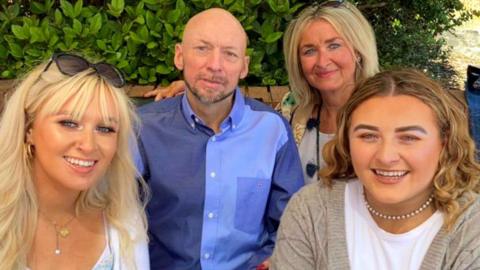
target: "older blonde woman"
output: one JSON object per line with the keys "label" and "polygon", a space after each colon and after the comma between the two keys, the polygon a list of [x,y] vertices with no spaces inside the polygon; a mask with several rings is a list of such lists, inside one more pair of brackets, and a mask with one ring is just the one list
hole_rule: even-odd
{"label": "older blonde woman", "polygon": [[70,269],[74,264],[76,269],[149,269],[145,216],[142,204],[139,199],[139,188],[144,191],[142,183],[135,180],[135,170],[129,150],[129,138],[133,137],[132,128],[136,118],[131,105],[122,89],[124,82],[122,75],[113,66],[103,63],[93,64],[79,56],[68,54],[55,54],[49,62],[38,66],[24,78],[6,104],[0,123],[0,269]]}
{"label": "older blonde woman", "polygon": [[334,139],[326,145],[323,151],[327,166],[321,173],[324,183],[319,182],[304,188],[293,197],[282,217],[276,246],[272,259],[272,269],[475,269],[480,267],[480,200],[478,194],[480,183],[480,165],[475,159],[475,145],[469,134],[465,104],[421,73],[410,70],[399,70],[380,73],[360,84],[340,112],[338,120],[338,132]]}
{"label": "older blonde woman", "polygon": [[315,182],[318,178],[317,171],[324,165],[321,155],[322,148],[333,136],[337,127],[335,121],[339,110],[345,103],[353,92],[356,82],[371,76],[378,72],[378,59],[374,32],[371,26],[359,10],[353,5],[346,1],[326,1],[320,4],[314,4],[306,8],[289,24],[284,37],[284,52],[290,87],[292,92],[285,97],[281,104],[281,111],[290,121],[299,150],[304,170],[305,183]]}

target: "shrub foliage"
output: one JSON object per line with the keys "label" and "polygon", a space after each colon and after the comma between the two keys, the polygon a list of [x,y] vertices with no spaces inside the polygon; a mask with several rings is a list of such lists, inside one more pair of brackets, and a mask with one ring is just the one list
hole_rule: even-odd
{"label": "shrub foliage", "polygon": [[[179,73],[173,66],[173,56],[175,43],[179,42],[185,23],[194,14],[209,7],[222,7],[229,10],[241,21],[249,36],[250,73],[247,79],[248,84],[279,85],[288,84],[282,53],[282,36],[287,24],[310,1],[282,0],[146,0],[137,1],[121,0],[99,1],[66,0],[18,1],[0,0],[0,80],[18,77],[26,70],[51,56],[53,52],[64,51],[78,52],[96,61],[102,60],[115,65],[124,72],[129,82],[139,84],[164,84],[178,77]],[[446,58],[446,51],[442,50],[444,41],[437,36],[470,18],[472,14],[464,10],[460,0],[426,0],[422,1],[408,0],[363,0],[355,2],[366,15],[376,30],[381,62],[382,66],[413,66],[429,70],[436,74]]]}

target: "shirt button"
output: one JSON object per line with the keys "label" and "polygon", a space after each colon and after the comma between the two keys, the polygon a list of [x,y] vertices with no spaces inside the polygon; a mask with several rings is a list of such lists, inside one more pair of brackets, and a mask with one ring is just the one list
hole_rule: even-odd
{"label": "shirt button", "polygon": [[193,123],[191,123],[191,127],[194,128],[195,128],[195,124]]}
{"label": "shirt button", "polygon": [[232,129],[235,129],[236,127],[236,125],[232,125]]}
{"label": "shirt button", "polygon": [[199,119],[195,117],[195,119],[194,117],[195,122],[199,122]]}
{"label": "shirt button", "polygon": [[216,141],[216,137],[214,136],[210,139],[214,142]]}
{"label": "shirt button", "polygon": [[215,178],[216,174],[215,172],[211,172],[210,175],[212,178]]}
{"label": "shirt button", "polygon": [[210,212],[209,214],[208,212],[208,218],[212,219],[213,217],[214,219],[214,213]]}
{"label": "shirt button", "polygon": [[204,256],[205,259],[209,259],[211,255],[209,254],[211,253],[205,253]]}

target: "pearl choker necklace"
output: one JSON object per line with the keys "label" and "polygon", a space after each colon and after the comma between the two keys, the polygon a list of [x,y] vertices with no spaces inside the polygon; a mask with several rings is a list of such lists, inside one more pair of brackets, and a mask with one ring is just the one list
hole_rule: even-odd
{"label": "pearl choker necklace", "polygon": [[364,200],[366,207],[370,213],[378,217],[389,220],[401,220],[410,218],[418,214],[423,211],[430,205],[433,200],[433,193],[432,193],[424,204],[417,209],[407,214],[403,215],[387,215],[380,213],[371,207],[369,203],[367,201],[365,195],[365,191],[364,194]]}

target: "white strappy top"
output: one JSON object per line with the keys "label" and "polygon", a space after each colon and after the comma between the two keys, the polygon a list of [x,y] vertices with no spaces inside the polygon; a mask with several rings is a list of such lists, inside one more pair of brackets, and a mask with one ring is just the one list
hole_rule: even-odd
{"label": "white strappy top", "polygon": [[[104,222],[106,233],[105,232],[106,241],[106,245],[104,250],[92,270],[122,270],[127,269],[121,257],[119,256],[115,256],[116,254],[120,254],[120,243],[119,234],[117,230],[113,227],[109,225],[104,214]],[[139,270],[150,270],[148,247],[148,243],[145,241],[138,241],[134,247],[134,253],[136,268]],[[136,235],[136,231],[131,231],[132,238]],[[31,270],[27,266],[26,270]],[[135,216],[131,217],[135,219]]]}

